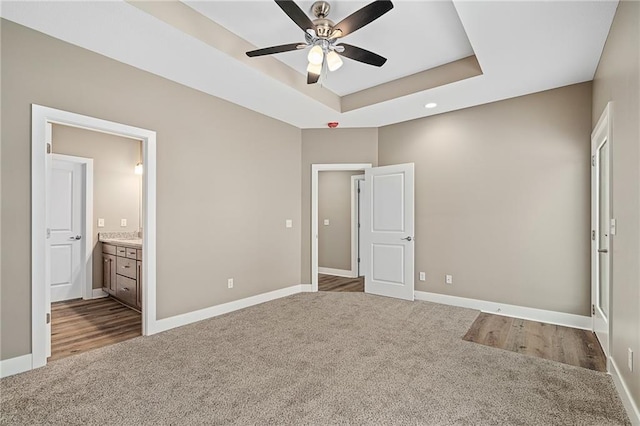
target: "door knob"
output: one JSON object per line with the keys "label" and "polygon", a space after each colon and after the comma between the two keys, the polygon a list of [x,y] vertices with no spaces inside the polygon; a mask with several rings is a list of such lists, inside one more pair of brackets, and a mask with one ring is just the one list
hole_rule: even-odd
{"label": "door knob", "polygon": [[598,251],[597,249],[598,253],[608,253],[608,249],[598,249]]}
{"label": "door knob", "polygon": [[413,238],[411,236],[407,236],[409,237],[401,238],[403,239],[401,240],[412,241]]}
{"label": "door knob", "polygon": [[69,237],[70,240],[80,240],[82,238],[81,235],[77,235],[74,237]]}

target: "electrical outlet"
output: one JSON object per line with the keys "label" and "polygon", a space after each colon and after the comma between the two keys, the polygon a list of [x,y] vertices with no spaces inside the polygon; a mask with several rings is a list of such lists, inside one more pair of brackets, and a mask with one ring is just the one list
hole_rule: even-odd
{"label": "electrical outlet", "polygon": [[447,275],[446,274],[445,279],[446,284],[453,284],[453,280],[452,275]]}
{"label": "electrical outlet", "polygon": [[324,219],[323,223],[325,227],[326,226],[329,226],[330,224],[330,220],[328,219]]}
{"label": "electrical outlet", "polygon": [[229,289],[233,288],[234,284],[234,280],[233,278],[229,278],[228,281],[228,287]]}
{"label": "electrical outlet", "polygon": [[121,219],[120,224],[121,227],[126,227],[127,225],[127,219]]}
{"label": "electrical outlet", "polygon": [[420,281],[424,281],[426,280],[426,276],[425,272],[420,272],[419,275],[419,279]]}
{"label": "electrical outlet", "polygon": [[633,372],[633,350],[630,348],[628,348],[628,367],[631,372]]}
{"label": "electrical outlet", "polygon": [[105,219],[103,218],[98,218],[98,222],[97,226],[100,227],[104,227],[105,225]]}
{"label": "electrical outlet", "polygon": [[292,221],[291,219],[287,219],[285,222],[286,229],[287,228],[292,228]]}

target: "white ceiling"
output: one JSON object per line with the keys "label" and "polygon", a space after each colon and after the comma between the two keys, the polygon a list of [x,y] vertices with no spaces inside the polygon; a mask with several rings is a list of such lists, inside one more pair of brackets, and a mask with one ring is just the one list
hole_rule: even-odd
{"label": "white ceiling", "polygon": [[[367,49],[387,58],[387,63],[379,68],[346,59],[340,71],[329,74],[323,85],[338,95],[342,96],[470,56],[473,52],[452,1],[410,2],[405,1],[398,4],[390,11],[377,20],[342,39],[346,43]],[[211,2],[187,0],[186,4],[259,48],[305,41],[304,34],[294,22],[272,1],[259,1]],[[332,1],[328,18],[336,23],[370,2],[364,1]],[[306,78],[307,52],[293,51],[273,56],[293,68]],[[314,20],[311,8],[313,1],[298,1],[298,5]]]}
{"label": "white ceiling", "polygon": [[[125,2],[2,2],[0,12],[2,17],[122,62],[238,104],[301,128],[325,128],[328,121],[339,121],[341,127],[376,127],[591,80],[595,72],[617,5],[617,1],[508,1],[456,1],[436,3],[409,1],[394,1],[395,9],[358,32],[345,37],[346,41],[390,58],[381,71],[388,74],[358,73],[356,66],[376,69],[350,62],[331,76],[330,89],[340,94],[416,72],[420,67],[454,59],[464,51],[464,32],[483,70],[483,75],[344,113],[339,113],[314,99],[152,16]],[[266,1],[258,2],[189,4],[260,47],[295,42],[300,31],[274,3]],[[359,2],[333,2],[332,19],[338,21],[365,3]],[[246,7],[257,7],[249,21],[263,22],[253,35],[254,27],[239,15]],[[438,102],[438,107],[430,110],[424,108],[424,103]],[[407,47],[406,43],[430,47],[419,50]],[[429,21],[429,14],[441,16],[441,20]],[[459,18],[451,16],[452,4]],[[433,23],[425,30],[425,22]],[[295,55],[299,51],[278,56]]]}

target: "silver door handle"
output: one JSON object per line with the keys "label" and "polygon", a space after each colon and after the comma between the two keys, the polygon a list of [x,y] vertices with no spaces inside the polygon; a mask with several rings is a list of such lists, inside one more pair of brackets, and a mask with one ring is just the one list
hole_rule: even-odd
{"label": "silver door handle", "polygon": [[598,253],[608,253],[608,249],[598,249],[598,251],[597,249]]}
{"label": "silver door handle", "polygon": [[82,237],[79,235],[74,236],[76,237],[69,237],[70,240],[80,240]]}
{"label": "silver door handle", "polygon": [[410,236],[406,236],[408,237],[402,238],[402,240],[411,241],[414,239]]}

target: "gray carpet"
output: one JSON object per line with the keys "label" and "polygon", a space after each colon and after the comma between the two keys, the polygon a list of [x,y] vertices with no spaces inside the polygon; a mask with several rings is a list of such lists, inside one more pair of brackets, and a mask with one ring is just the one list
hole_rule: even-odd
{"label": "gray carpet", "polygon": [[119,425],[246,424],[396,424],[463,425],[505,424],[512,425],[615,425],[630,424],[610,378],[606,374],[466,342],[461,339],[479,312],[424,302],[408,302],[356,293],[312,293],[296,295],[149,337],[143,337],[50,363],[47,367],[1,380],[1,424],[115,424]]}

